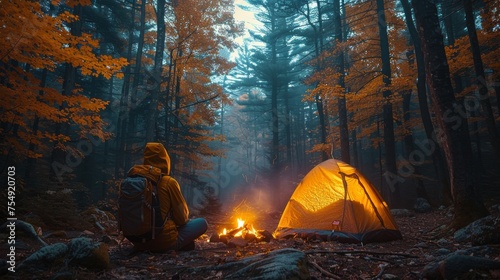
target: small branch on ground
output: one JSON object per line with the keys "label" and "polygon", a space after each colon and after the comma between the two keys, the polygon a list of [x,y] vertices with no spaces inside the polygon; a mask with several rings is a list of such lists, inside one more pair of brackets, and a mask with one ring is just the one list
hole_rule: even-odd
{"label": "small branch on ground", "polygon": [[365,258],[369,260],[378,261],[387,262],[385,263],[395,264],[395,262],[390,260],[388,260],[381,258],[370,256],[366,256]]}
{"label": "small branch on ground", "polygon": [[418,258],[418,256],[402,253],[383,252],[369,251],[339,251],[319,250],[308,250],[303,252],[307,254],[323,253],[344,254],[360,254],[381,255],[392,255],[405,257],[410,258]]}
{"label": "small branch on ground", "polygon": [[340,277],[327,271],[320,266],[315,262],[311,260],[309,260],[309,263],[315,267],[319,271],[324,275],[331,278],[337,279],[341,279]]}
{"label": "small branch on ground", "polygon": [[378,279],[382,276],[385,271],[385,270],[388,265],[389,264],[380,264],[379,267],[380,268],[380,272],[375,276],[374,277],[373,279]]}

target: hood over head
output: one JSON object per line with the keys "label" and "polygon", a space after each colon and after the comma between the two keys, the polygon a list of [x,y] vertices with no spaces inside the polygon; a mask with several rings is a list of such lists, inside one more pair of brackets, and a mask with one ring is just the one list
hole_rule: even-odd
{"label": "hood over head", "polygon": [[170,174],[170,158],[164,146],[160,143],[151,142],[146,144],[146,147],[144,153],[144,165],[151,165],[155,167],[160,168],[163,174],[168,175]]}

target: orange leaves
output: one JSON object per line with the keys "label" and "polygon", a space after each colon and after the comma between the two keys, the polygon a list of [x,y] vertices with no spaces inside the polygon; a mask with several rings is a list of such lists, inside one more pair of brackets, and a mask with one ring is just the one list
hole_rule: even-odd
{"label": "orange leaves", "polygon": [[[38,152],[29,151],[27,148],[31,143],[41,149],[50,142],[65,143],[71,139],[68,135],[52,133],[54,124],[69,124],[81,134],[97,135],[101,138],[110,136],[101,132],[104,123],[98,114],[106,107],[107,102],[86,97],[76,90],[72,93],[65,96],[61,94],[62,80],[50,72],[63,64],[67,63],[79,69],[80,74],[110,78],[114,75],[120,77],[121,68],[126,65],[126,60],[104,55],[96,55],[95,49],[99,47],[99,41],[93,38],[91,34],[84,33],[79,36],[72,35],[69,24],[80,19],[66,10],[57,15],[45,14],[38,1],[17,0],[15,1],[2,1],[0,12],[0,88],[3,97],[0,105],[0,117],[5,125],[3,132],[7,136],[0,144],[3,148],[15,148],[17,154],[32,157],[41,156]],[[63,1],[53,0],[52,5],[64,5],[71,7],[90,5],[91,0],[77,0]],[[41,81],[29,72],[40,73],[44,68],[47,73],[47,86],[41,87]]]}
{"label": "orange leaves", "polygon": [[311,153],[319,152],[323,153],[330,154],[331,148],[332,148],[330,144],[326,143],[325,144],[321,143],[320,144],[316,144],[311,148],[312,149],[306,152]]}
{"label": "orange leaves", "polygon": [[[66,3],[67,6],[73,8],[79,5],[82,6],[87,6],[92,4],[92,0],[67,0]],[[58,0],[57,2],[59,2]]]}
{"label": "orange leaves", "polygon": [[[180,134],[185,143],[196,143],[196,152],[182,155],[196,162],[203,162],[198,158],[200,154],[207,156],[219,155],[207,143],[211,141],[220,140],[220,137],[208,131],[208,127],[214,125],[218,119],[217,111],[221,108],[222,104],[230,103],[228,96],[223,92],[220,83],[215,77],[224,75],[234,66],[222,53],[235,47],[234,39],[241,31],[232,17],[233,0],[219,0],[207,1],[185,0],[177,1],[177,5],[172,6],[171,17],[166,22],[166,50],[169,55],[168,60],[172,61],[172,69],[164,66],[164,71],[172,71],[162,75],[170,80],[165,82],[165,86],[169,86],[170,94],[168,98],[172,98],[172,103],[163,104],[166,110],[172,110],[188,132]],[[145,33],[145,43],[152,44],[156,39],[155,32]],[[180,153],[182,149],[178,149]]]}
{"label": "orange leaves", "polygon": [[124,73],[119,72],[123,67],[127,65],[127,62],[125,58],[116,59],[110,56],[106,55],[101,55],[99,56],[94,56],[94,61],[90,64],[83,64],[79,65],[83,75],[90,75],[96,77],[100,75],[107,79],[111,78],[114,74],[118,78],[122,78]]}
{"label": "orange leaves", "polygon": [[[397,116],[402,114],[398,111],[402,106],[402,93],[410,91],[415,88],[416,75],[415,62],[410,63],[410,59],[407,55],[413,48],[408,42],[405,23],[396,8],[394,2],[385,1],[385,11],[386,21],[389,38],[391,70],[391,84],[387,87],[383,81],[381,52],[378,25],[380,19],[377,14],[374,1],[356,1],[345,5],[345,18],[349,33],[346,42],[342,43],[332,42],[332,48],[323,52],[318,59],[321,70],[315,72],[306,82],[316,86],[304,97],[304,101],[314,102],[317,97],[321,98],[329,113],[335,116],[338,112],[337,100],[345,94],[350,126],[362,128],[358,135],[360,137],[370,136],[377,131],[377,118],[381,114],[383,105],[387,102],[394,104],[394,114]],[[345,73],[344,80],[347,93],[338,84],[341,73],[334,67],[341,51],[345,53]],[[393,94],[389,100],[385,100],[382,93],[386,90],[391,90]],[[327,148],[318,146],[314,149],[319,151]]]}
{"label": "orange leaves", "polygon": [[[92,52],[100,45],[89,33],[78,36],[72,36],[66,24],[78,20],[78,17],[66,11],[56,16],[45,14],[38,3],[25,0],[18,1],[7,1],[3,3],[0,12],[0,33],[0,37],[6,38],[0,42],[0,61],[14,60],[23,63],[28,63],[34,68],[45,68],[53,71],[58,64],[69,63],[76,67],[82,67],[82,72],[86,75],[102,76],[109,78],[126,65],[126,60],[97,55]],[[91,1],[69,1],[74,4],[88,5]]]}

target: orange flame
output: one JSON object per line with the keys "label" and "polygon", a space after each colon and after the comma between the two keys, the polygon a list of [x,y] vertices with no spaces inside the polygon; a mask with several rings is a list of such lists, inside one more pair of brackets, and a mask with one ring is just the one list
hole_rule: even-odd
{"label": "orange flame", "polygon": [[237,228],[241,228],[244,227],[245,223],[245,221],[239,218],[237,220]]}
{"label": "orange flame", "polygon": [[[241,219],[242,218],[237,218],[237,227],[235,230],[231,230],[231,232],[234,237],[243,236],[247,234],[252,234],[257,236],[259,235],[257,231],[252,225],[246,224],[245,220]],[[223,236],[228,234],[228,231],[225,227],[222,232],[222,233],[219,234],[219,236]]]}

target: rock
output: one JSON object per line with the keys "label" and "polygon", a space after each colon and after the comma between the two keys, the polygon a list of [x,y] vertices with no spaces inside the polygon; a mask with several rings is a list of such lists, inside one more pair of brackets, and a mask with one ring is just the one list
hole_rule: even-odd
{"label": "rock", "polygon": [[68,246],[63,243],[56,243],[51,245],[43,247],[39,250],[32,254],[23,261],[20,265],[20,267],[27,268],[47,269],[54,265],[55,266],[64,264],[64,259],[68,251]]}
{"label": "rock", "polygon": [[437,243],[437,244],[442,246],[449,245],[450,243],[447,239],[443,238],[441,238],[435,242]]}
{"label": "rock", "polygon": [[496,251],[492,247],[484,245],[482,246],[476,246],[460,250],[455,251],[454,254],[464,255],[483,256],[490,255],[494,253]]}
{"label": "rock", "polygon": [[62,230],[57,230],[59,231],[47,232],[42,236],[45,238],[49,238],[53,237],[58,238],[67,238],[67,232]]}
{"label": "rock", "polygon": [[495,214],[496,214],[500,213],[500,204],[494,204],[496,205],[492,205],[490,208],[490,213]]}
{"label": "rock", "polygon": [[471,270],[483,270],[500,269],[500,262],[484,258],[453,254],[445,259],[441,261],[437,262],[433,262],[429,264],[422,270],[421,274],[421,278],[432,279],[466,279],[467,273]]}
{"label": "rock", "polygon": [[227,245],[229,247],[244,247],[248,245],[248,241],[246,240],[242,237],[238,236],[239,237],[234,237],[228,240]]}
{"label": "rock", "polygon": [[498,244],[500,243],[500,216],[493,216],[491,215],[478,220],[473,222],[467,226],[455,232],[454,237],[455,242],[472,242],[473,245]]}
{"label": "rock", "polygon": [[82,212],[82,216],[86,219],[86,221],[94,225],[98,230],[103,231],[107,231],[110,229],[114,228],[116,224],[116,220],[114,216],[110,212],[101,210],[96,207],[91,207],[86,210]]}
{"label": "rock", "polygon": [[310,277],[307,263],[307,256],[303,252],[293,249],[287,248],[273,251],[268,254],[262,259],[258,259],[224,278],[225,279],[247,279],[251,280],[264,279],[310,279]]}
{"label": "rock", "polygon": [[414,215],[415,214],[411,211],[407,209],[391,209],[390,211],[393,216],[396,217],[413,217]]}
{"label": "rock", "polygon": [[399,277],[393,274],[383,274],[381,277],[381,279],[391,279],[393,280],[400,279]]}
{"label": "rock", "polygon": [[215,233],[213,234],[212,234],[209,240],[209,242],[221,242],[219,235],[220,234]]}
{"label": "rock", "polygon": [[102,242],[108,244],[110,246],[118,245],[119,244],[117,240],[114,238],[109,237],[111,236],[105,235],[103,237],[102,235],[100,242]]}
{"label": "rock", "polygon": [[439,271],[439,263],[437,262],[431,262],[427,264],[420,273],[419,279],[443,279]]}
{"label": "rock", "polygon": [[88,238],[75,238],[70,241],[68,245],[62,243],[58,243],[43,247],[25,259],[20,265],[23,269],[51,270],[51,269],[67,265],[72,266],[80,266],[90,270],[98,270],[108,268],[110,264],[110,262],[107,245],[103,243],[97,243]]}
{"label": "rock", "polygon": [[424,254],[424,257],[425,261],[429,262],[434,261],[437,259],[436,256],[428,254]]}
{"label": "rock", "polygon": [[82,233],[82,235],[85,235],[90,236],[94,235],[94,232],[88,230],[84,230]]}
{"label": "rock", "polygon": [[421,242],[416,244],[415,243],[414,247],[419,248],[428,248],[428,244],[425,242]]}
{"label": "rock", "polygon": [[432,210],[432,208],[430,204],[426,199],[420,197],[416,199],[414,206],[414,210],[419,213],[424,213],[428,212]]}
{"label": "rock", "polygon": [[[35,240],[39,242],[41,245],[45,246],[49,245],[39,236],[39,232],[41,232],[41,229],[37,228],[35,231],[35,227],[31,224],[21,220],[17,220],[15,221],[10,221],[6,222],[0,226],[0,232],[8,232],[13,228],[15,228],[15,232],[18,234],[17,237],[21,237],[21,233],[25,236]],[[15,227],[11,227],[13,222],[15,225]]]}
{"label": "rock", "polygon": [[435,253],[435,255],[440,256],[442,256],[450,254],[451,251],[447,249],[443,248],[438,249]]}
{"label": "rock", "polygon": [[108,246],[104,243],[98,242],[94,242],[89,238],[80,237],[82,238],[78,238],[72,239],[68,245],[68,261],[69,265],[73,265],[80,266],[90,269],[95,270],[99,270],[108,268],[110,264],[110,260],[108,250]]}

